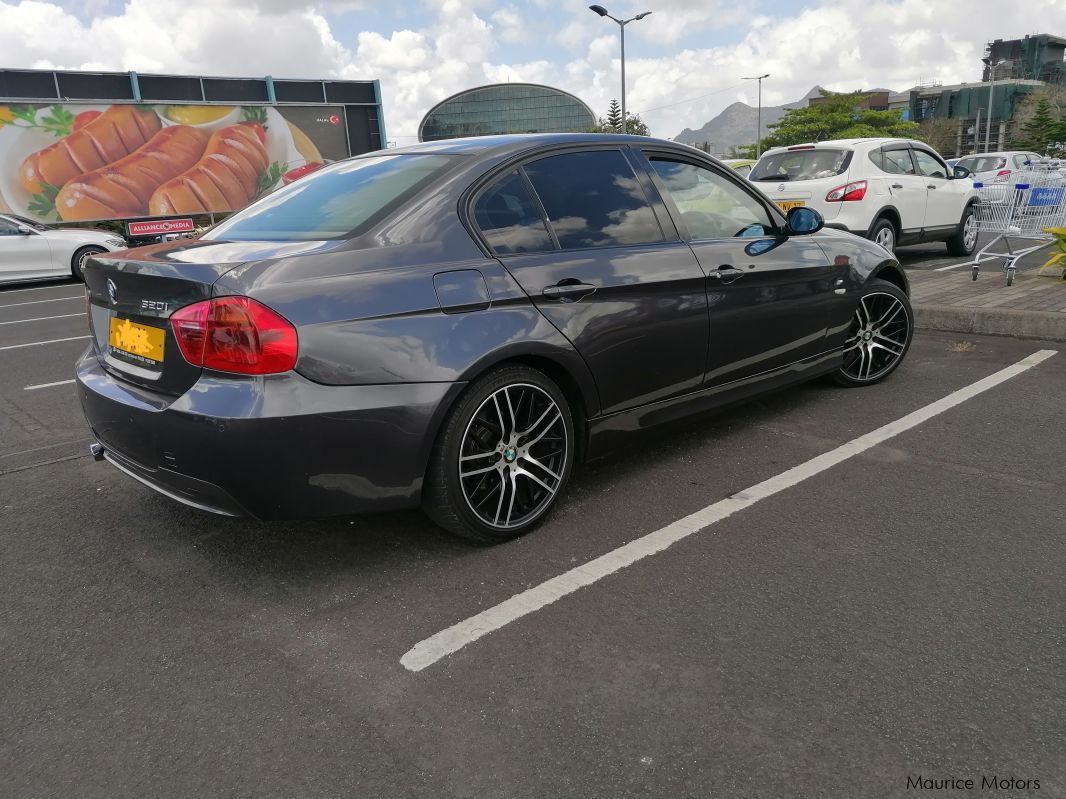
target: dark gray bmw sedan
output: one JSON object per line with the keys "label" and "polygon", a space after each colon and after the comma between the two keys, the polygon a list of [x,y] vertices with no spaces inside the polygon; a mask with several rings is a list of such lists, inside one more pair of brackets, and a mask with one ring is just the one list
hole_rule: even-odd
{"label": "dark gray bmw sedan", "polygon": [[265,519],[327,517],[421,505],[440,526],[481,542],[503,541],[532,529],[559,499],[575,464],[608,451],[631,432],[825,374],[846,387],[873,384],[890,374],[905,357],[914,328],[906,278],[889,251],[852,235],[823,229],[817,212],[795,207],[787,215],[731,169],[691,148],[644,137],[553,134],[442,141],[369,154],[332,165],[262,198],[196,239],[97,256],[85,266],[93,344],[76,365],[80,401],[97,440],[93,454],[172,499],[212,512]]}

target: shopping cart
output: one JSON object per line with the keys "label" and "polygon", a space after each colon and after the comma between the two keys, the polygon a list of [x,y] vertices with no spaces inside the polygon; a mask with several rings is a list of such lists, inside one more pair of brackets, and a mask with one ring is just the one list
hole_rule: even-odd
{"label": "shopping cart", "polygon": [[1037,163],[1015,172],[1008,183],[974,184],[978,197],[976,209],[976,223],[979,232],[997,234],[976,255],[973,261],[963,265],[971,265],[973,280],[977,281],[983,261],[1001,260],[1007,287],[1013,284],[1018,262],[1022,257],[1055,244],[1055,237],[1047,229],[1066,225],[1066,177],[1057,166],[1049,163]]}

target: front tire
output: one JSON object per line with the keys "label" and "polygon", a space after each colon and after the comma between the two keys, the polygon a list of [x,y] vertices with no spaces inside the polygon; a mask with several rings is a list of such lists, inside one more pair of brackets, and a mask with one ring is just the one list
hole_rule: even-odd
{"label": "front tire", "polygon": [[978,229],[974,208],[971,204],[965,210],[956,233],[953,237],[947,240],[947,248],[950,255],[962,257],[971,255],[976,249],[978,237]]}
{"label": "front tire", "polygon": [[863,288],[846,337],[842,366],[830,376],[839,385],[850,387],[871,385],[883,380],[895,370],[903,360],[909,348],[913,335],[913,313],[907,295],[894,285],[884,280],[872,279]]}
{"label": "front tire", "polygon": [[71,268],[72,276],[80,282],[84,282],[84,278],[83,267],[88,258],[100,253],[108,251],[102,247],[94,246],[87,246],[81,248],[74,253],[71,262]]}
{"label": "front tire", "polygon": [[552,380],[538,370],[520,365],[509,365],[490,371],[470,386],[447,417],[430,460],[423,495],[423,510],[439,526],[457,535],[482,544],[501,543],[531,531],[554,506],[569,479],[574,457],[575,439],[572,415],[564,394]]}

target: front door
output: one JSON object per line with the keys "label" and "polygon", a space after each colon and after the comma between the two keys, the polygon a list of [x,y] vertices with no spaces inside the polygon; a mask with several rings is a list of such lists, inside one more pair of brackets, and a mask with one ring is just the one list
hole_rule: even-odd
{"label": "front door", "polygon": [[924,227],[927,232],[942,233],[949,228],[957,228],[961,219],[966,197],[960,196],[969,186],[965,182],[948,180],[948,167],[931,154],[915,148],[913,152],[918,172],[926,182],[927,202]]}
{"label": "front door", "polygon": [[492,250],[544,316],[570,341],[587,362],[598,386],[602,413],[611,413],[696,390],[702,384],[707,351],[707,304],[704,273],[689,247],[672,235],[666,236],[641,182],[620,149],[587,149],[557,154],[530,161],[483,190],[474,202],[474,219]]}
{"label": "front door", "polygon": [[767,207],[767,201],[731,175],[674,155],[648,154],[661,193],[708,277],[709,349],[706,384],[719,385],[771,372],[825,351],[832,283],[831,265],[821,248],[809,237],[780,235],[779,225]]}

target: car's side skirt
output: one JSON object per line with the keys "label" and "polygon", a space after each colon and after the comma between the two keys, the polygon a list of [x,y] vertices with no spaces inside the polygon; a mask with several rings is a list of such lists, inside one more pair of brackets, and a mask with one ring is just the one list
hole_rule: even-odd
{"label": "car's side skirt", "polygon": [[807,381],[815,377],[835,371],[841,364],[842,350],[834,349],[778,369],[724,384],[712,386],[688,394],[606,416],[590,419],[588,425],[588,445],[586,459],[597,458],[630,443],[629,435],[666,423],[740,402],[755,396]]}

